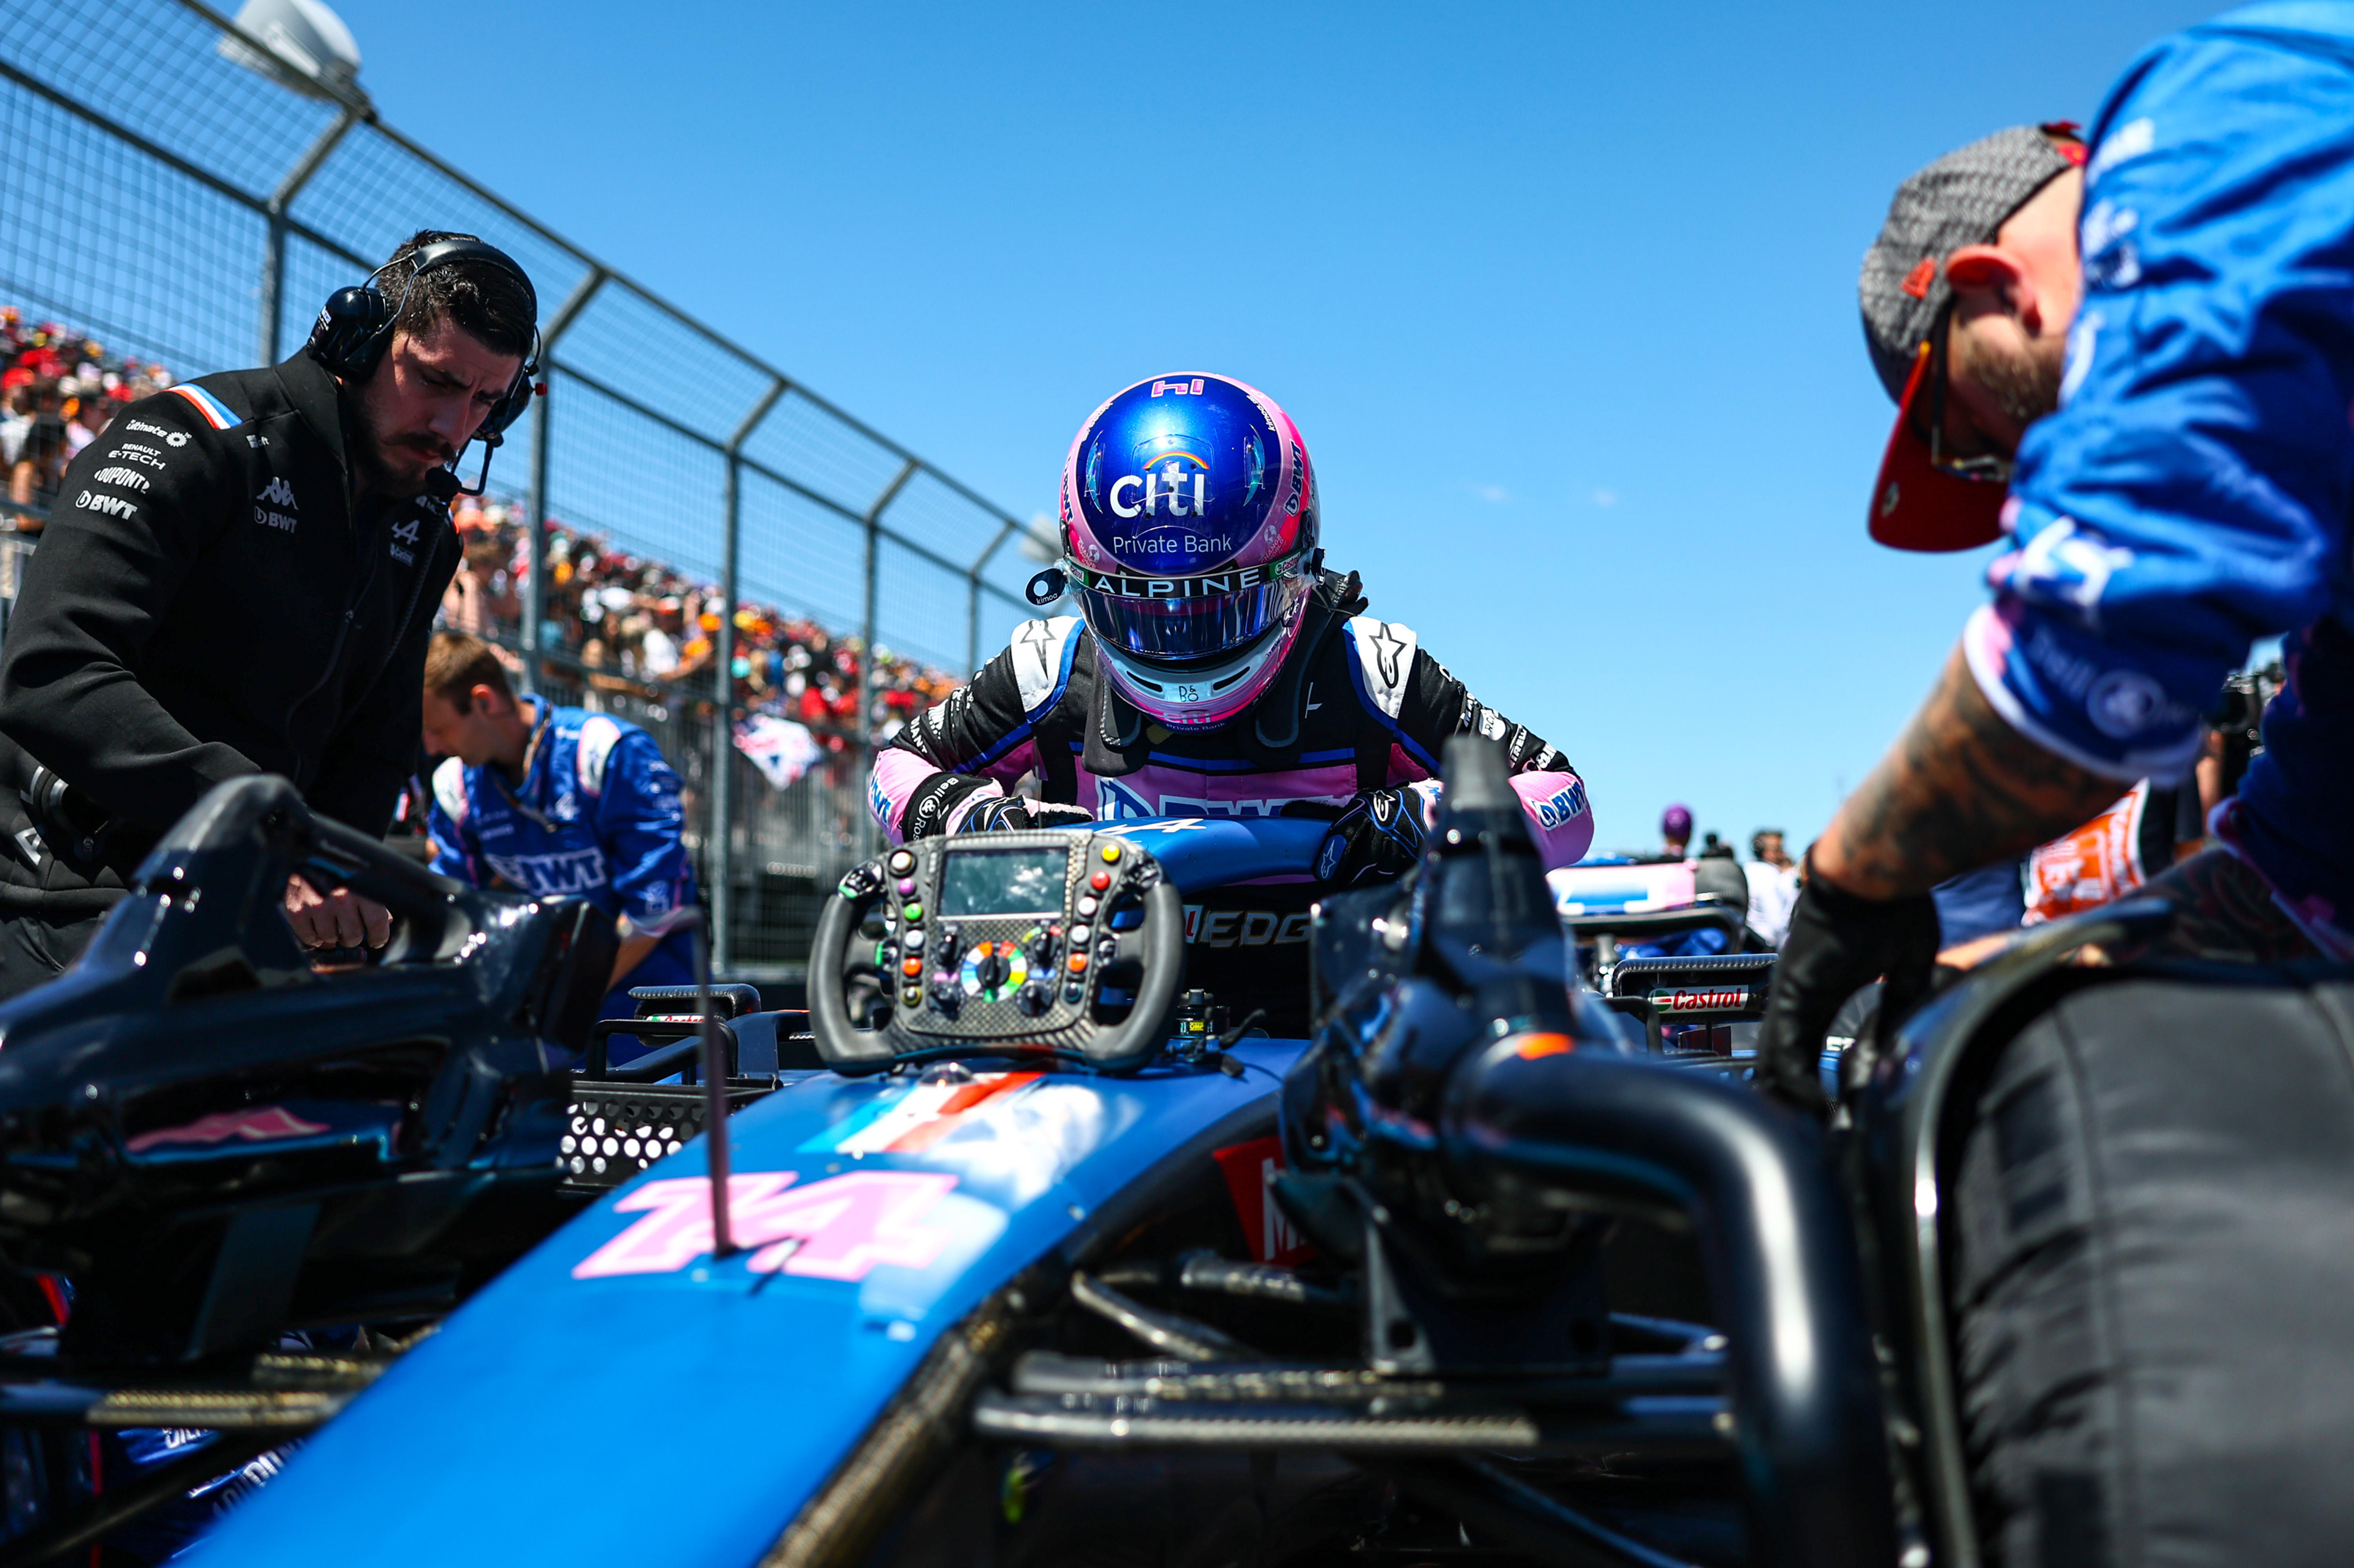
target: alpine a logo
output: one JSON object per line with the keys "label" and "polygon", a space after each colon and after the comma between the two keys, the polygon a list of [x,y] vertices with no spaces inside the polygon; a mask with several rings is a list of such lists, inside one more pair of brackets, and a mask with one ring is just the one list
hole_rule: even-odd
{"label": "alpine a logo", "polygon": [[126,520],[136,515],[138,509],[136,503],[115,497],[96,494],[86,489],[79,493],[74,503],[77,508]]}
{"label": "alpine a logo", "polygon": [[1755,991],[1747,987],[1726,987],[1715,989],[1676,988],[1652,991],[1648,1000],[1655,1012],[1666,1013],[1723,1012],[1745,1011],[1753,1007]]}
{"label": "alpine a logo", "polygon": [[288,481],[282,476],[273,476],[270,482],[256,498],[257,502],[266,504],[299,510],[298,503]]}
{"label": "alpine a logo", "polygon": [[391,530],[391,539],[388,546],[390,556],[404,565],[412,565],[414,560],[413,549],[419,538],[419,521],[412,517],[394,525]]}

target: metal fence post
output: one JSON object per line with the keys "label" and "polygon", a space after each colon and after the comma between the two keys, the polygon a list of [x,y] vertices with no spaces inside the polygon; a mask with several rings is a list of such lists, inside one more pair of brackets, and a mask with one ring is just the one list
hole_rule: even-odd
{"label": "metal fence post", "polygon": [[977,673],[981,665],[980,639],[980,609],[982,587],[981,573],[1006,539],[1019,525],[1015,519],[1006,516],[989,544],[966,569],[969,588],[967,670],[969,674]]}
{"label": "metal fence post", "polygon": [[735,616],[738,597],[742,447],[788,389],[787,380],[778,376],[731,436],[726,450],[725,524],[720,608],[713,645],[715,670],[715,717],[710,743],[710,809],[705,892],[711,916],[711,962],[714,973],[727,974],[733,959],[732,826],[733,755]]}
{"label": "metal fence post", "polygon": [[[878,598],[880,524],[883,514],[920,465],[909,458],[864,514],[864,614],[857,721],[860,754],[864,770],[870,777],[876,758],[875,734],[873,708],[877,684]],[[865,794],[862,780],[861,798]]]}
{"label": "metal fence post", "polygon": [[532,411],[534,449],[527,509],[526,567],[527,586],[520,630],[525,666],[522,682],[525,691],[537,692],[541,684],[542,634],[547,601],[547,542],[551,413],[549,395],[555,381],[554,354],[557,343],[587,306],[609,276],[603,268],[592,266],[541,332],[541,391],[534,400]]}
{"label": "metal fence post", "polygon": [[266,203],[268,232],[261,281],[258,343],[261,366],[274,365],[281,358],[281,325],[285,258],[288,235],[287,213],[291,204],[359,117],[357,110],[346,105],[340,114],[293,164]]}

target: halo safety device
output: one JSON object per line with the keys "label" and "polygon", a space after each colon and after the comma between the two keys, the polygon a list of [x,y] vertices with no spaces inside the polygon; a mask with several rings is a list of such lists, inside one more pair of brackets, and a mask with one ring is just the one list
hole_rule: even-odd
{"label": "halo safety device", "polygon": [[[467,262],[482,263],[505,271],[522,287],[536,323],[536,291],[522,267],[502,250],[479,239],[448,238],[431,242],[376,270],[363,284],[340,289],[328,298],[312,329],[305,351],[339,378],[351,383],[365,381],[380,363],[418,279],[435,269]],[[541,344],[535,323],[531,345],[507,390],[483,418],[474,435],[486,448],[482,470],[472,490],[460,488],[459,494],[481,494],[486,481],[491,450],[503,444],[504,433],[529,407],[540,365]],[[398,302],[387,301],[376,280],[404,260],[414,264]]]}

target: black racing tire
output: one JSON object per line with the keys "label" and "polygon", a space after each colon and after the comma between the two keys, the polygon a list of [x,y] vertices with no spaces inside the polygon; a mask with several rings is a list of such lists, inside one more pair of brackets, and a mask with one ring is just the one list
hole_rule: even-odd
{"label": "black racing tire", "polygon": [[1956,1382],[1974,1510],[1986,1560],[2003,1568],[2186,1568],[2345,1564],[2354,1538],[2354,985],[2223,984],[2148,977],[2075,991],[2010,1041],[1967,1113],[1947,1230]]}

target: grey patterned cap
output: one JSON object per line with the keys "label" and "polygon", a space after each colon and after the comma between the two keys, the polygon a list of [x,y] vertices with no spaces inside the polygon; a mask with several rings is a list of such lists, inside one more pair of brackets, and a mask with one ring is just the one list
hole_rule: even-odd
{"label": "grey patterned cap", "polygon": [[2054,135],[2071,133],[2056,125],[2048,131],[2035,126],[2010,127],[1945,155],[1905,180],[1897,190],[1880,234],[1864,257],[1859,286],[1863,323],[1872,360],[1892,400],[1901,400],[1919,348],[1951,294],[1941,263],[1954,249],[1992,241],[2003,223],[2052,179],[2082,159],[2078,144],[2055,145]]}

